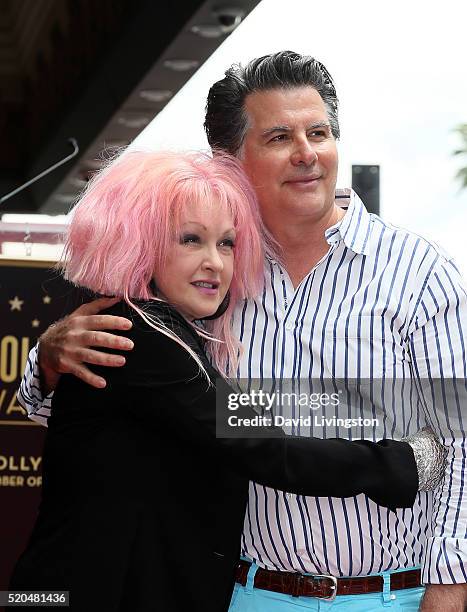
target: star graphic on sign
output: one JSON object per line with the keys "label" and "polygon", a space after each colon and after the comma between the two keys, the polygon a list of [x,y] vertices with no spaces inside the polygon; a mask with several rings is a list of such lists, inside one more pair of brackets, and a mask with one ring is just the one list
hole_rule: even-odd
{"label": "star graphic on sign", "polygon": [[36,328],[39,327],[40,323],[40,321],[36,319],[32,320],[31,323],[32,327]]}
{"label": "star graphic on sign", "polygon": [[10,311],[15,311],[13,310],[21,311],[22,306],[24,302],[24,300],[20,300],[18,296],[15,296],[13,300],[9,300],[10,307]]}
{"label": "star graphic on sign", "polygon": [[51,300],[51,297],[49,295],[45,295],[42,299],[44,304],[50,304]]}

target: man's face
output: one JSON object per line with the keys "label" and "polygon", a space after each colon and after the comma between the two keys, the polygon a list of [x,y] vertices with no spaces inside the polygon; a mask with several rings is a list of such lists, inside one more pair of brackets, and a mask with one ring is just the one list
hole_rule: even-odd
{"label": "man's face", "polygon": [[338,160],[336,142],[332,135],[328,117],[322,98],[314,88],[306,86],[289,89],[268,90],[247,95],[245,104],[249,125],[239,156],[246,171],[255,188],[265,223],[271,229],[288,219],[297,221],[320,220],[334,205]]}

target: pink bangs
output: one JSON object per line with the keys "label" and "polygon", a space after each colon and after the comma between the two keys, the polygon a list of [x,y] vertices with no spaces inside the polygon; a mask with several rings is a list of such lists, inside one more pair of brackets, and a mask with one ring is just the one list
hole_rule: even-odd
{"label": "pink bangs", "polygon": [[91,180],[81,199],[74,209],[65,247],[65,275],[71,282],[88,288],[99,294],[120,296],[128,301],[132,299],[153,299],[150,284],[154,271],[163,268],[167,252],[179,228],[180,211],[186,206],[204,205],[211,202],[223,207],[233,218],[236,235],[234,274],[230,290],[231,303],[225,316],[209,325],[219,342],[212,342],[211,350],[215,364],[224,374],[227,362],[236,363],[239,345],[230,332],[230,316],[237,301],[257,295],[262,286],[264,259],[264,240],[268,241],[262,225],[254,192],[238,161],[229,155],[216,153],[214,157],[198,152],[177,153],[169,152],[124,152]]}

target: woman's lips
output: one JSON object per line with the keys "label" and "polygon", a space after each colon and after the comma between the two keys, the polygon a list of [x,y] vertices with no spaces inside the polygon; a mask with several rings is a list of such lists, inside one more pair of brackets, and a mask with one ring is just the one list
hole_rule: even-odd
{"label": "woman's lips", "polygon": [[[198,284],[194,284],[196,283],[196,281],[190,284],[194,287],[199,291],[205,295],[216,295],[218,292],[219,288],[219,284],[213,282],[212,284],[216,286],[211,287],[203,286]],[[200,281],[207,284],[210,282],[208,281]]]}

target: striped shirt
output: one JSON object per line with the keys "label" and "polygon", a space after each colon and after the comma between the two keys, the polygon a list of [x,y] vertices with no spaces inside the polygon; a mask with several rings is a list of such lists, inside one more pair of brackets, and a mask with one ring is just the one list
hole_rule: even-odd
{"label": "striped shirt", "polygon": [[[365,400],[361,415],[381,415],[382,426],[343,429],[348,438],[402,438],[429,424],[449,449],[445,482],[433,493],[419,493],[414,507],[393,512],[377,505],[363,495],[345,499],[307,497],[279,491],[251,482],[242,540],[242,553],[265,568],[351,577],[422,565],[424,583],[467,583],[467,493],[464,487],[465,454],[464,403],[453,411],[433,391],[435,382],[461,379],[465,395],[467,326],[467,293],[455,265],[440,249],[417,235],[384,223],[379,217],[368,213],[355,193],[339,189],[335,202],[347,209],[345,216],[325,234],[330,249],[295,289],[285,269],[276,261],[267,261],[263,295],[239,305],[234,317],[234,329],[244,348],[238,372],[239,379],[271,379],[285,384],[287,380],[363,379]],[[31,412],[44,421],[50,413],[51,394],[42,401],[38,382],[37,353],[33,348],[19,393],[19,401]],[[388,400],[385,393],[372,391],[373,381],[398,380],[403,396]],[[317,436],[336,437],[336,426],[324,425],[310,432]]]}

